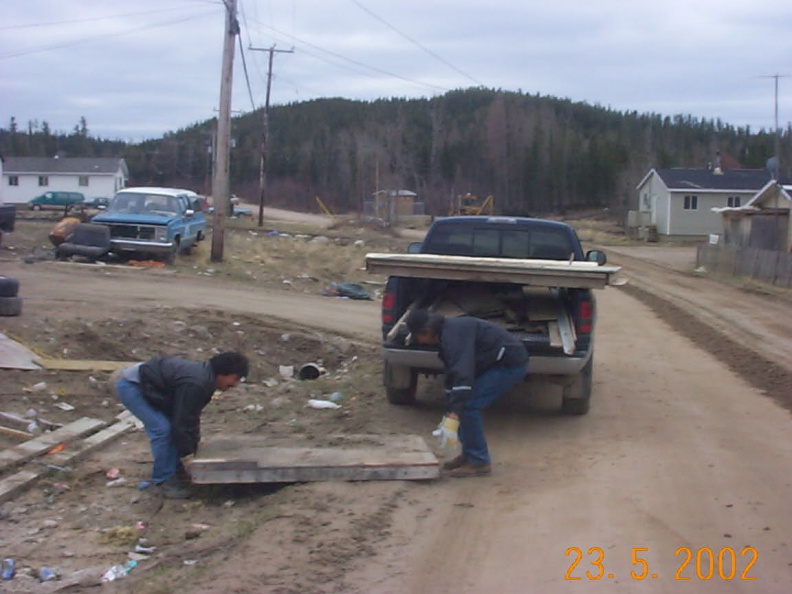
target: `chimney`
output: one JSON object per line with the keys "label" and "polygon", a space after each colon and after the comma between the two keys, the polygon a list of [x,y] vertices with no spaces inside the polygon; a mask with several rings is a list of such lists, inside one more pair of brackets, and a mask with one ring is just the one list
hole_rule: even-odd
{"label": "chimney", "polygon": [[716,175],[722,175],[723,173],[721,166],[721,158],[720,151],[716,151],[715,158],[715,166],[713,170],[713,174]]}

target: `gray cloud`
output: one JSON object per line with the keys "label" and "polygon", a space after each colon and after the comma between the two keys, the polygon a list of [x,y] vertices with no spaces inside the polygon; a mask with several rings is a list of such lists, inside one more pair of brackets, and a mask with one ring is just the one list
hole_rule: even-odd
{"label": "gray cloud", "polygon": [[[248,46],[294,48],[296,53],[276,55],[272,92],[272,104],[331,97],[371,100],[383,97],[420,97],[476,85],[557,96],[623,110],[716,119],[737,126],[772,129],[774,122],[773,79],[762,77],[778,73],[792,76],[792,5],[787,1],[769,0],[760,7],[732,0],[667,1],[663,3],[618,0],[516,3],[511,0],[434,0],[390,2],[380,0],[239,0],[243,43],[256,107],[264,103],[267,54],[248,50]],[[135,3],[98,3],[92,0],[8,2],[0,32],[0,125],[6,128],[12,116],[23,129],[29,120],[47,121],[53,130],[70,131],[85,115],[92,135],[129,140],[152,138],[212,117],[218,104],[224,15],[221,0],[139,0]],[[252,109],[238,49],[235,61],[233,109],[246,112]],[[792,78],[780,79],[779,120],[783,127],[792,119]]]}

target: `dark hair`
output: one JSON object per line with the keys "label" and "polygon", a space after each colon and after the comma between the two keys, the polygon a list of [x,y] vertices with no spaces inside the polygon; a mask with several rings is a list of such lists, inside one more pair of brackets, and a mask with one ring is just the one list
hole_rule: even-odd
{"label": "dark hair", "polygon": [[409,313],[405,321],[410,333],[415,334],[425,329],[430,331],[438,335],[444,321],[444,315],[424,309],[415,309]]}
{"label": "dark hair", "polygon": [[247,358],[239,352],[224,352],[212,357],[208,362],[216,375],[236,375],[242,378],[247,377],[249,370],[249,363]]}

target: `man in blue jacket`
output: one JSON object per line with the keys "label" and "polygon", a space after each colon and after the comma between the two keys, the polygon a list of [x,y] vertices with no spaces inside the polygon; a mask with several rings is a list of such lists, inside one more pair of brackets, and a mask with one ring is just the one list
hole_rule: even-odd
{"label": "man in blue jacket", "polygon": [[445,386],[447,397],[447,411],[435,434],[441,437],[444,447],[459,440],[463,453],[443,465],[450,475],[457,478],[491,474],[491,462],[484,433],[481,411],[524,378],[528,370],[528,355],[520,340],[496,324],[473,317],[446,318],[440,314],[423,309],[416,309],[409,313],[405,322],[410,332],[410,340],[419,344],[439,346],[439,355],[445,366]]}
{"label": "man in blue jacket", "polygon": [[186,475],[181,459],[196,452],[200,438],[200,416],[203,409],[210,401],[216,390],[224,391],[236,386],[247,376],[249,369],[248,359],[238,352],[224,352],[213,357],[207,362],[192,361],[173,357],[155,357],[122,370],[115,384],[115,391],[123,405],[142,422],[150,442],[153,459],[152,480],[167,498],[185,498],[190,494],[184,483]]}

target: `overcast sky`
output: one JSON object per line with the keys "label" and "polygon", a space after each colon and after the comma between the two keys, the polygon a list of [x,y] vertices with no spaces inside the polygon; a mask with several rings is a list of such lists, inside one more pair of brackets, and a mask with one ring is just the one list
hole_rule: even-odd
{"label": "overcast sky", "polygon": [[[328,97],[371,100],[386,97],[430,97],[454,89],[480,86],[562,97],[615,109],[720,119],[735,126],[774,129],[774,75],[779,74],[778,112],[781,128],[792,120],[792,1],[698,0],[567,0],[563,2],[515,0],[238,0],[241,38],[250,84],[249,92],[238,44],[234,64],[233,110],[248,112],[265,104],[267,54],[249,47],[295,51],[275,54],[271,105]],[[221,0],[4,0],[0,28],[0,127],[7,129],[12,116],[23,130],[31,120],[47,121],[53,131],[70,132],[84,115],[91,136],[136,141],[157,137],[212,117],[218,107],[225,8]]]}

